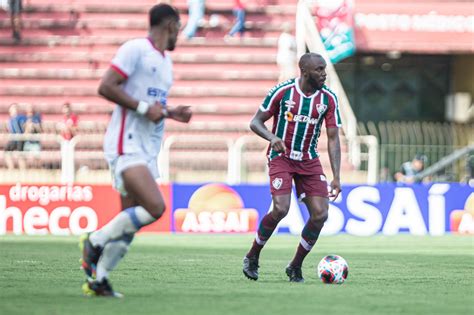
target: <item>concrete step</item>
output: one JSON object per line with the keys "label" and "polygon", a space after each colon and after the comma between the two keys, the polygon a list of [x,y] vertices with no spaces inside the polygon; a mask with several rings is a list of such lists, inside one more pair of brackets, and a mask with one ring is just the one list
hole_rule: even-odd
{"label": "concrete step", "polygon": [[[113,53],[101,53],[95,52],[91,53],[83,52],[73,52],[68,53],[44,52],[28,52],[12,54],[0,54],[0,63],[9,62],[56,62],[68,63],[75,62],[89,62],[110,63],[115,54]],[[239,54],[215,53],[209,51],[206,53],[180,53],[176,52],[171,55],[173,62],[178,63],[204,63],[209,64],[216,63],[220,64],[225,63],[276,64],[276,54],[261,53],[251,54]]]}
{"label": "concrete step", "polygon": [[[25,36],[21,42],[21,46],[47,46],[51,47],[66,46],[72,47],[83,46],[92,47],[96,45],[120,45],[132,38],[119,32],[114,35],[104,36],[70,35],[68,36],[47,34],[41,37]],[[247,36],[243,38],[231,38],[226,40],[223,38],[207,38],[201,37],[193,38],[188,41],[178,41],[178,47],[182,46],[205,47],[209,48],[226,46],[239,47],[274,47],[276,50],[278,38],[277,36],[251,37]],[[0,46],[6,46],[19,47],[11,37],[11,35],[8,31],[7,37],[0,37]],[[144,37],[143,33],[136,37]]]}
{"label": "concrete step", "polygon": [[[200,116],[204,115],[227,116],[232,118],[237,115],[246,115],[250,119],[253,114],[257,111],[261,101],[255,102],[248,101],[239,103],[228,104],[224,104],[213,101],[204,104],[200,98],[198,99],[194,98],[191,102],[182,102],[182,98],[175,98],[171,97],[169,101],[170,106],[181,105],[186,105],[190,106],[194,114]],[[95,97],[97,102],[87,103],[79,103],[77,97],[69,95],[56,97],[65,100],[58,106],[48,104],[46,100],[50,98],[40,97],[36,97],[36,102],[32,103],[25,102],[25,98],[17,96],[11,97],[11,99],[22,100],[19,104],[34,104],[35,109],[45,114],[56,115],[61,113],[61,105],[65,102],[71,100],[75,110],[76,111],[83,114],[98,115],[108,115],[112,112],[114,104],[108,103],[104,103],[99,96]],[[4,118],[8,120],[8,109],[12,102],[0,106],[0,114],[3,113]],[[8,97],[1,97],[6,99]]]}
{"label": "concrete step", "polygon": [[[52,12],[69,12],[72,10],[79,13],[85,12],[92,13],[147,13],[152,5],[156,4],[156,1],[152,1],[144,2],[140,1],[126,2],[109,1],[98,3],[94,0],[83,0],[70,3],[66,3],[46,1],[34,1],[36,2],[24,6],[24,13],[30,13],[43,12],[47,13]],[[268,5],[262,5],[255,2],[246,5],[246,15],[263,14],[295,15],[296,11],[296,4],[289,3]],[[231,1],[224,1],[222,2],[210,2],[206,3],[206,11],[215,13],[228,14],[232,12],[233,4]],[[179,3],[175,5],[182,13],[187,12],[188,5],[184,3]]]}
{"label": "concrete step", "polygon": [[[73,97],[80,96],[94,96],[97,92],[97,84],[95,85],[79,86],[75,85],[69,86],[62,85],[56,86],[41,86],[37,85],[31,86],[20,85],[0,86],[0,96],[40,96],[69,96]],[[192,85],[190,86],[175,86],[170,93],[170,97],[178,96],[182,97],[186,96],[191,97],[216,97],[229,96],[244,99],[248,97],[256,97],[264,95],[268,92],[268,89],[264,87],[250,87],[243,90],[236,90],[234,87],[226,85],[219,87],[205,86],[199,87]]]}
{"label": "concrete step", "polygon": [[[113,29],[68,29],[63,28],[54,30],[42,29],[27,29],[22,31],[22,44],[25,40],[28,42],[37,38],[51,35],[58,36],[74,37],[79,36],[92,36],[105,39],[112,38],[116,40],[121,37],[124,41],[133,38],[137,38],[146,36],[146,30],[128,29],[124,29],[120,31],[119,35],[117,35],[117,31]],[[245,32],[244,37],[257,38],[269,37],[276,38],[282,33],[277,29],[268,30],[258,29],[252,29]],[[230,29],[230,27],[226,29],[208,29],[199,35],[207,38],[223,39]],[[4,28],[0,30],[0,36],[6,38],[11,35],[11,30]],[[239,40],[239,36],[235,36],[235,40]]]}
{"label": "concrete step", "polygon": [[[149,26],[146,14],[127,14],[123,16],[115,13],[116,17],[112,18],[107,13],[82,15],[78,20],[71,18],[70,15],[62,14],[64,16],[44,17],[42,13],[37,14],[31,14],[22,18],[23,32],[28,33],[32,30],[74,30],[81,31],[93,34],[96,31],[107,30],[111,29],[118,30],[140,30],[146,32]],[[258,30],[268,32],[277,32],[281,31],[281,26],[283,22],[287,22],[289,18],[278,16],[273,17],[261,16],[250,16],[245,23],[246,30],[250,32]],[[220,15],[218,18],[218,25],[211,25],[209,22],[209,16],[204,17],[200,24],[198,32],[227,31],[234,25],[234,17],[231,15]],[[0,29],[10,29],[11,25],[9,19],[5,18],[0,20]],[[186,26],[188,16],[183,16],[181,23]],[[294,23],[290,24],[294,27]]]}
{"label": "concrete step", "polygon": [[[237,42],[233,44],[222,40],[219,45],[217,42],[216,45],[193,45],[191,41],[179,41],[177,46],[174,51],[168,53],[172,55],[179,53],[209,54],[210,53],[209,49],[212,48],[212,52],[224,54],[224,53],[241,55],[246,54],[274,54],[278,51],[276,46],[258,46],[256,47],[241,45]],[[36,46],[32,47],[27,45],[13,46],[0,46],[0,55],[7,54],[30,53],[66,54],[71,52],[78,53],[97,53],[114,55],[117,51],[119,45],[104,45],[95,43],[95,45],[70,47],[66,46]],[[145,36],[140,36],[139,38],[145,38]],[[196,38],[198,41],[200,38]]]}
{"label": "concrete step", "polygon": [[[177,70],[175,65],[174,76],[175,80],[185,81],[206,80],[269,80],[277,82],[278,74],[278,70],[252,70],[222,70],[219,68],[228,68],[221,65],[214,67],[217,69],[211,69],[206,65],[199,67],[189,67],[192,69],[186,69],[182,64]],[[17,68],[13,68],[5,67],[0,70],[0,79],[32,79],[51,80],[60,79],[64,80],[91,79],[100,79],[106,70],[105,68],[99,69],[75,69],[53,68],[49,67],[45,69]],[[241,66],[239,63],[237,66]],[[248,67],[250,65],[244,65]]]}
{"label": "concrete step", "polygon": [[[61,107],[66,102],[70,102],[73,109],[80,113],[94,113],[109,114],[113,109],[113,104],[96,94],[86,96],[52,95],[34,96],[36,95],[18,95],[2,96],[0,99],[0,114],[7,115],[10,104],[17,103],[24,107],[30,104],[34,106],[39,111],[45,113],[61,113]],[[167,102],[171,105],[178,105],[180,104],[193,106],[194,110],[202,114],[214,114],[235,116],[245,109],[244,113],[248,116],[254,114],[267,94],[254,97],[238,98],[227,96],[214,97],[210,96],[197,98],[190,96],[171,96]]]}

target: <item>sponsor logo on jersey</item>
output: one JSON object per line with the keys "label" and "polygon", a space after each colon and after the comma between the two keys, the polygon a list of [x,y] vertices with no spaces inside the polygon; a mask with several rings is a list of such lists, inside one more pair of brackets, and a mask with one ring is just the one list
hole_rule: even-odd
{"label": "sponsor logo on jersey", "polygon": [[303,156],[303,153],[298,151],[291,151],[290,155],[290,159],[295,160],[302,160]]}
{"label": "sponsor logo on jersey", "polygon": [[285,119],[290,122],[299,122],[308,123],[312,125],[314,125],[318,123],[318,118],[310,118],[309,116],[303,115],[294,115],[290,112],[287,112],[285,116]]}
{"label": "sponsor logo on jersey", "polygon": [[148,87],[147,91],[147,95],[154,98],[155,100],[160,102],[162,105],[166,105],[167,101],[167,92],[161,89],[153,87]]}

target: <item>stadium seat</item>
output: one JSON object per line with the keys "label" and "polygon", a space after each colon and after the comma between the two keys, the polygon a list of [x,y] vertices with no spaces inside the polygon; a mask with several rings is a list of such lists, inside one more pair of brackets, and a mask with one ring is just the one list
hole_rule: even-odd
{"label": "stadium seat", "polygon": [[[77,132],[81,137],[76,146],[76,166],[92,169],[107,168],[102,151],[103,137],[114,106],[97,95],[98,82],[106,70],[119,45],[131,38],[145,36],[147,27],[146,11],[157,1],[149,0],[126,1],[122,0],[104,0],[99,3],[94,0],[75,1],[63,0],[56,1],[36,0],[25,4],[23,39],[19,46],[10,39],[9,21],[5,12],[0,12],[0,36],[0,69],[0,151],[4,148],[8,140],[6,124],[10,103],[17,102],[21,108],[31,104],[42,116],[42,127],[45,134],[58,134],[58,123],[62,121],[61,106],[68,101],[79,118]],[[170,154],[170,169],[175,179],[183,177],[177,173],[190,169],[197,171],[215,169],[224,172],[227,168],[227,145],[200,142],[199,138],[210,139],[217,136],[225,137],[234,143],[241,136],[253,135],[248,126],[250,120],[270,88],[275,84],[278,77],[276,62],[277,41],[282,21],[294,21],[296,7],[291,0],[251,1],[247,4],[246,33],[243,39],[235,38],[225,41],[223,37],[233,22],[232,3],[225,0],[207,0],[206,5],[206,15],[196,37],[188,41],[180,41],[176,50],[171,54],[175,71],[175,83],[170,92],[169,105],[185,104],[192,107],[194,115],[191,125],[184,125],[171,121],[167,122],[166,138],[173,136],[191,136],[191,141],[175,143]],[[265,144],[255,137],[256,141],[245,145],[244,167],[252,171],[265,172]],[[59,143],[44,140],[40,157],[43,165],[54,168],[60,168]],[[187,20],[187,0],[177,0],[172,3],[181,11],[183,25]],[[323,133],[319,146],[321,152],[326,152],[327,142]],[[218,20],[217,25],[208,22],[211,15]],[[343,154],[343,167],[350,167]],[[343,151],[347,150],[343,139],[342,144]],[[190,153],[194,157],[186,163]],[[327,166],[327,157],[323,161]]]}

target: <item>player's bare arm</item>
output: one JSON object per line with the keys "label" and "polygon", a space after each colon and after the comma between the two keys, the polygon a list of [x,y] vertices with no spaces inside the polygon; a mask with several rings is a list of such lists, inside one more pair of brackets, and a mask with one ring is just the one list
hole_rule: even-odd
{"label": "player's bare arm", "polygon": [[[126,80],[123,76],[111,68],[109,68],[104,75],[100,84],[98,91],[98,93],[107,99],[121,106],[137,111],[139,107],[140,103],[139,101],[134,99],[124,92],[121,86]],[[159,102],[142,110],[146,117],[152,121],[157,122],[167,116],[166,112],[163,107]]]}
{"label": "player's bare arm", "polygon": [[328,146],[328,150],[331,167],[333,175],[333,179],[330,184],[331,190],[329,196],[335,200],[338,196],[341,190],[340,177],[341,152],[340,145],[339,132],[339,128],[327,128]]}
{"label": "player's bare arm", "polygon": [[285,145],[282,139],[279,138],[270,131],[269,131],[265,125],[265,122],[272,117],[272,114],[268,112],[263,112],[259,109],[252,119],[250,125],[250,129],[259,136],[266,140],[270,142],[272,149],[276,151],[281,153],[285,152]]}
{"label": "player's bare arm", "polygon": [[192,112],[190,106],[183,105],[179,105],[175,107],[169,107],[168,110],[168,117],[175,120],[180,122],[187,123],[191,120],[192,114]]}

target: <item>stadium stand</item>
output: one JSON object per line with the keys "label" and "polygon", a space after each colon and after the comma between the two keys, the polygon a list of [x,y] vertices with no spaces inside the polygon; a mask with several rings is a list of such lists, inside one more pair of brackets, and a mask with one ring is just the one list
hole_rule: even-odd
{"label": "stadium stand", "polygon": [[[85,1],[65,0],[52,1],[32,0],[25,4],[22,40],[18,45],[12,39],[6,12],[0,12],[0,156],[7,141],[6,126],[9,105],[14,102],[23,107],[30,103],[42,114],[44,134],[57,134],[57,123],[62,120],[61,105],[68,100],[79,117],[78,132],[80,136],[75,153],[76,169],[106,170],[107,166],[102,156],[102,138],[113,106],[96,94],[98,82],[120,44],[131,38],[145,36],[147,27],[146,11],[157,1],[147,0],[126,1],[122,0]],[[171,121],[167,126],[167,137],[174,135],[202,135],[200,143],[190,141],[173,145],[170,155],[170,180],[199,181],[214,172],[217,180],[225,180],[228,163],[227,146],[212,146],[213,136],[218,135],[227,137],[233,141],[244,135],[249,135],[248,122],[268,91],[277,82],[278,72],[275,60],[277,39],[283,21],[294,21],[296,6],[292,0],[269,0],[251,1],[247,8],[246,32],[244,38],[223,39],[232,24],[232,2],[224,0],[207,0],[205,20],[196,37],[188,41],[180,41],[172,55],[175,71],[175,81],[168,103],[191,105],[195,114],[189,127]],[[245,147],[242,166],[245,172],[258,172],[259,176],[246,176],[246,180],[265,181],[265,144],[255,136]],[[41,167],[59,169],[61,159],[58,141],[42,141]],[[324,167],[329,171],[329,163],[326,153],[326,136],[322,134],[319,147]],[[183,26],[187,19],[187,0],[176,0],[171,2],[181,11]],[[353,169],[347,160],[347,147],[343,145],[343,171]]]}

